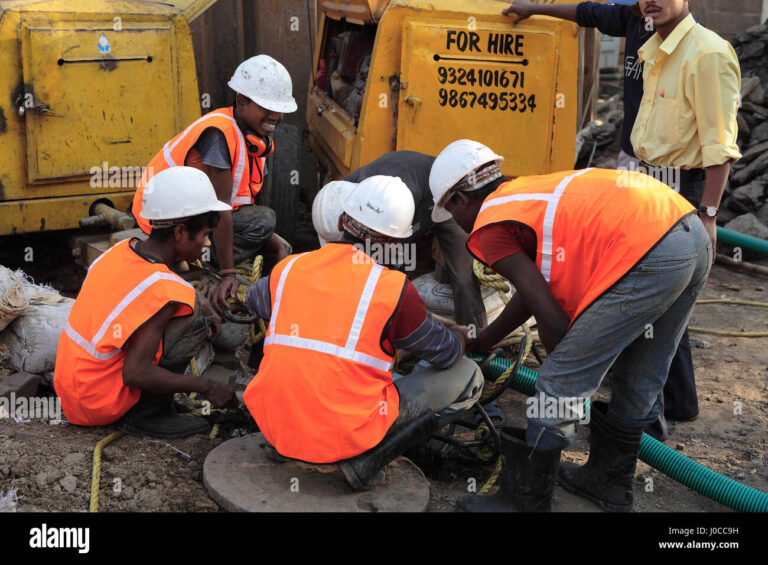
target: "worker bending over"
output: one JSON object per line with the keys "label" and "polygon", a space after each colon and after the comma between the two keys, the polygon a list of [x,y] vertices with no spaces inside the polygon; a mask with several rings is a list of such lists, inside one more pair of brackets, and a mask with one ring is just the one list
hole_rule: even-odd
{"label": "worker bending over", "polygon": [[275,234],[276,216],[271,208],[254,205],[254,198],[262,188],[265,160],[275,149],[271,136],[286,112],[293,112],[298,108],[292,94],[291,78],[284,66],[267,55],[257,55],[240,64],[228,84],[235,93],[233,106],[211,111],[187,127],[164,146],[150,162],[141,179],[133,201],[132,211],[143,231],[150,234],[152,227],[142,215],[142,193],[152,176],[169,167],[186,165],[198,168],[208,176],[219,200],[231,206],[231,210],[220,212],[220,220],[213,234],[214,245],[211,255],[211,263],[218,267],[221,280],[213,295],[213,303],[220,311],[226,309],[226,298],[235,295],[239,284],[235,272],[235,265],[265,251],[282,258],[290,254],[290,245]]}
{"label": "worker bending over", "polygon": [[[584,403],[597,391],[609,368],[613,366],[611,403],[594,402],[591,406],[589,459],[586,465],[564,464],[559,475],[564,488],[593,500],[606,510],[625,511],[632,508],[632,484],[643,428],[657,418],[660,408],[656,398],[664,385],[673,356],[711,266],[712,246],[693,206],[667,186],[645,175],[636,175],[628,185],[622,183],[619,171],[592,169],[497,180],[479,190],[466,189],[467,182],[444,181],[461,175],[480,176],[486,168],[498,166],[498,159],[471,169],[462,168],[468,159],[462,153],[491,151],[480,144],[463,140],[448,146],[437,158],[430,184],[437,207],[445,208],[470,235],[467,246],[472,254],[511,282],[517,291],[500,316],[478,336],[473,348],[484,352],[533,315],[548,355],[540,369],[534,400],[529,405],[527,430],[503,427],[502,444],[504,463],[501,489],[495,496],[469,496],[459,499],[459,508],[472,511],[516,510],[549,511],[561,450],[572,443]],[[557,406],[556,417],[551,417],[552,407]]]}
{"label": "worker bending over", "polygon": [[207,176],[195,168],[178,167],[162,171],[150,179],[143,193],[142,219],[154,227],[147,241],[124,240],[103,253],[91,266],[60,337],[54,375],[54,385],[67,420],[74,425],[103,426],[117,422],[123,431],[170,439],[184,437],[209,430],[206,420],[178,415],[173,408],[173,392],[200,392],[217,408],[233,401],[234,393],[228,386],[197,376],[177,374],[157,366],[163,352],[163,333],[171,321],[184,316],[194,317],[196,301],[194,288],[171,271],[170,267],[176,260],[195,261],[200,255],[219,219],[219,213],[230,207],[219,201]]}
{"label": "worker bending over", "polygon": [[442,258],[441,262],[447,276],[445,281],[451,285],[455,307],[455,319],[459,325],[472,325],[478,331],[487,325],[485,306],[482,299],[479,285],[473,274],[473,259],[466,249],[467,235],[445,211],[435,210],[429,187],[429,177],[435,157],[412,151],[395,151],[382,156],[352,173],[345,180],[354,183],[358,183],[372,176],[381,175],[400,177],[412,194],[415,205],[413,225],[413,233],[406,241],[412,244],[424,238],[429,232],[433,232],[437,240]]}
{"label": "worker bending over", "polygon": [[[360,182],[344,202],[342,239],[311,252],[288,257],[276,265],[269,277],[260,279],[248,292],[246,304],[251,312],[269,320],[260,369],[244,393],[244,401],[270,446],[266,447],[273,458],[291,458],[316,463],[338,463],[348,483],[355,489],[368,489],[380,483],[385,465],[409,448],[426,440],[439,423],[458,417],[479,399],[484,379],[476,364],[462,356],[468,328],[459,326],[450,331],[428,314],[421,298],[403,273],[379,265],[359,248],[374,245],[394,245],[410,236],[414,205],[409,189],[398,178],[375,176]],[[409,351],[429,363],[402,377],[391,372],[396,348]]]}

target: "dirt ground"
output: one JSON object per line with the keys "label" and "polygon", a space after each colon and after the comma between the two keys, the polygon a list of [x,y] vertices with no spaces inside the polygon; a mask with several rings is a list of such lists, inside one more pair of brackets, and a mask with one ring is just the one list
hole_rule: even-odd
{"label": "dirt ground", "polygon": [[[701,413],[696,421],[670,424],[671,436],[667,444],[716,471],[761,490],[768,491],[768,351],[765,338],[734,338],[692,333]],[[115,430],[111,427],[95,428],[51,424],[40,420],[22,423],[6,418],[0,420],[0,491],[18,490],[18,511],[87,511],[89,503],[93,449],[97,442]],[[103,449],[100,506],[102,512],[144,511],[215,512],[219,509],[202,486],[202,466],[207,453],[226,439],[201,436],[172,442],[125,436]],[[728,511],[724,507],[698,494],[640,462],[635,478],[635,510],[639,512],[671,512]],[[430,512],[452,512],[456,498],[466,492],[471,478],[481,486],[491,469],[448,465],[430,473]],[[696,308],[691,325],[726,330],[768,331],[768,316],[760,308],[726,305],[703,305]],[[768,302],[768,279],[715,266],[701,298],[727,298]],[[597,511],[593,504],[556,488],[553,508],[557,511]],[[500,401],[510,421],[522,423],[525,407],[523,394],[508,390]],[[585,461],[587,429],[582,429],[574,446],[563,454],[565,460]],[[596,396],[607,397],[609,391],[601,389]]]}

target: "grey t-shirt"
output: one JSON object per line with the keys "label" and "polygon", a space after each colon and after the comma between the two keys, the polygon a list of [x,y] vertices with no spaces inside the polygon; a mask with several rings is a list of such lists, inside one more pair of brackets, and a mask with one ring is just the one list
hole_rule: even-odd
{"label": "grey t-shirt", "polygon": [[221,169],[232,169],[231,159],[225,135],[217,128],[210,127],[205,129],[198,139],[194,146],[199,152],[201,156],[201,160],[203,164],[215,167]]}
{"label": "grey t-shirt", "polygon": [[412,193],[415,205],[415,212],[413,222],[414,233],[411,240],[416,240],[420,238],[435,225],[431,218],[431,214],[434,204],[429,186],[429,176],[435,157],[412,151],[396,151],[384,155],[352,173],[344,180],[356,183],[375,175],[383,175],[400,177]]}

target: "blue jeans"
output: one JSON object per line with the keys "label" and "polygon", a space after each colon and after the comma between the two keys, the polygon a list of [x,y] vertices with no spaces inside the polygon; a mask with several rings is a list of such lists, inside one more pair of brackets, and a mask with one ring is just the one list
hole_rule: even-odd
{"label": "blue jeans", "polygon": [[[674,355],[694,307],[696,299],[706,282],[712,262],[712,249],[705,229],[697,216],[691,215],[680,220],[666,236],[631,270],[600,297],[582,312],[542,365],[536,387],[537,397],[546,403],[571,406],[573,399],[589,398],[596,392],[608,370],[613,366],[611,383],[612,396],[607,418],[622,426],[643,428],[657,419],[660,407],[656,400],[664,385]],[[561,449],[570,445],[576,434],[577,417],[572,413],[541,413],[544,417],[528,417],[527,444],[541,450]]]}

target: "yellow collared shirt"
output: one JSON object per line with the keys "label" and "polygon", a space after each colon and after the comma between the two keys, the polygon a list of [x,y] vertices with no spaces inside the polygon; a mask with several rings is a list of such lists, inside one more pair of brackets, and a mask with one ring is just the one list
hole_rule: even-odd
{"label": "yellow collared shirt", "polygon": [[737,136],[736,116],[740,102],[741,77],[739,63],[733,47],[718,35],[696,23],[690,13],[663,41],[657,32],[638,51],[640,59],[644,61],[644,92],[631,136],[631,143],[638,158],[654,166],[679,167],[683,169],[704,168],[739,159],[741,155],[736,144]]}

